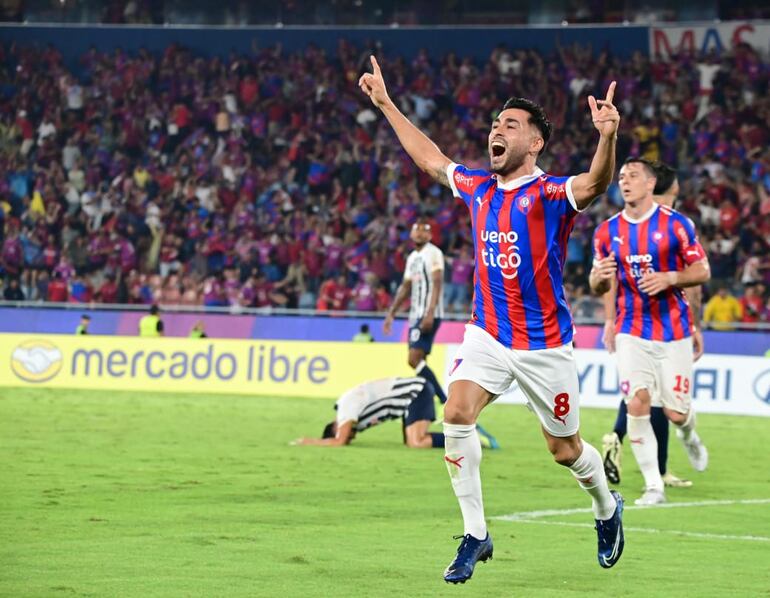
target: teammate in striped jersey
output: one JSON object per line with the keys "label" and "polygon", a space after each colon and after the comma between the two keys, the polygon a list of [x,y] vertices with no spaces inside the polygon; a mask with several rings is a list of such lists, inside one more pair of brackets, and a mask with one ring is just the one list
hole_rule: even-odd
{"label": "teammate in striped jersey", "polygon": [[[622,442],[627,432],[627,403],[621,399],[613,431],[604,435],[602,449],[605,472],[611,483],[620,484],[621,470]],[[661,406],[652,405],[651,410],[651,422],[658,446],[658,465],[665,487],[692,487],[692,481],[680,478],[667,468],[669,433],[669,422]],[[653,163],[656,180],[653,196],[655,203],[672,208],[680,191],[675,169],[661,162]],[[700,314],[701,314],[702,290],[700,286],[692,286],[684,289],[689,304],[694,326],[693,335],[694,361],[698,360],[703,353],[704,348]],[[613,280],[612,289],[603,295],[606,318],[602,338],[605,348],[611,353],[615,353],[615,327],[617,282]]]}
{"label": "teammate in striped jersey", "polygon": [[435,336],[444,313],[443,294],[444,258],[442,251],[430,242],[431,236],[431,228],[426,218],[420,217],[411,228],[410,237],[415,247],[407,259],[403,280],[397,291],[383,324],[385,334],[390,335],[395,314],[402,303],[411,295],[409,317],[408,362],[418,376],[422,377],[432,384],[441,403],[446,403],[447,398],[432,369],[427,365],[426,357],[430,354]]}
{"label": "teammate in striped jersey", "polygon": [[523,98],[510,98],[495,119],[488,137],[489,170],[472,170],[453,162],[401,113],[389,97],[378,64],[372,56],[373,73],[363,74],[358,84],[388,120],[405,150],[420,168],[460,198],[470,211],[476,259],[473,311],[462,343],[450,371],[449,397],[444,409],[445,460],[464,520],[464,536],[453,561],[444,572],[444,581],[461,584],[472,576],[476,562],[491,559],[493,548],[484,517],[479,468],[482,452],[476,432],[476,421],[482,409],[517,381],[541,423],[548,447],[557,462],[569,468],[580,486],[591,495],[598,539],[598,561],[603,568],[613,567],[623,552],[622,497],[609,489],[598,450],[579,438],[579,382],[571,343],[573,324],[561,282],[567,242],[576,214],[607,189],[612,178],[619,115],[612,102],[615,86],[613,81],[604,100],[589,99],[592,120],[601,137],[589,171],[573,177],[554,177],[538,169],[535,162],[550,138],[551,126],[540,106]]}
{"label": "teammate in striped jersey", "polygon": [[427,432],[430,423],[435,420],[434,387],[422,377],[404,378],[395,377],[372,381],[361,384],[344,393],[335,404],[337,414],[335,419],[325,426],[321,439],[313,438],[301,438],[294,442],[298,444],[328,446],[343,446],[349,444],[359,432],[392,419],[403,419],[404,433],[404,443],[411,448],[444,448],[444,434]]}
{"label": "teammate in striped jersey", "polygon": [[625,205],[623,211],[600,224],[594,235],[595,264],[590,279],[591,288],[601,295],[611,290],[613,280],[617,281],[615,340],[621,389],[628,403],[628,433],[633,452],[645,480],[645,492],[635,503],[645,505],[665,502],[664,483],[657,463],[657,442],[650,420],[651,403],[661,404],[667,417],[675,424],[694,468],[702,472],[707,466],[708,454],[695,429],[695,415],[691,403],[693,355],[692,319],[683,288],[702,284],[710,278],[708,261],[690,220],[673,209],[654,203],[653,192],[656,180],[652,165],[643,159],[631,158],[620,169],[620,186]]}

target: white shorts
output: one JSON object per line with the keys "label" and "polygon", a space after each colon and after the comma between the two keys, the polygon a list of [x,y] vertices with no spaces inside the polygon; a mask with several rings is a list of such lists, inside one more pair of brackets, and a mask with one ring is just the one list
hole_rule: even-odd
{"label": "white shorts", "polygon": [[468,380],[476,383],[496,397],[509,389],[514,381],[518,383],[530,407],[534,411],[549,434],[556,437],[566,437],[577,433],[579,426],[579,380],[571,344],[556,348],[536,350],[517,350],[506,348],[485,331],[470,323],[466,328],[463,342],[459,348],[450,368],[448,384],[458,380]]}
{"label": "white shorts", "polygon": [[626,334],[617,334],[616,339],[616,351],[621,392],[628,401],[639,389],[647,389],[650,394],[652,406],[662,406],[680,413],[688,413],[692,398],[693,349],[692,337],[668,342],[648,340]]}

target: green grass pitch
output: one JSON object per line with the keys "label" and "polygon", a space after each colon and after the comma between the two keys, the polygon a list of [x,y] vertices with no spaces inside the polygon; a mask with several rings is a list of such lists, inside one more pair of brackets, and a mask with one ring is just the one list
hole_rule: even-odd
{"label": "green grass pitch", "polygon": [[[603,570],[597,565],[591,515],[559,513],[527,522],[489,521],[495,545],[495,560],[478,566],[473,579],[464,586],[446,586],[441,577],[458,544],[451,536],[462,531],[460,515],[442,459],[442,450],[411,451],[401,446],[399,425],[391,422],[363,434],[347,449],[287,446],[299,435],[316,435],[332,416],[332,401],[231,396],[0,389],[0,595],[7,596],[542,596],[770,596],[770,502],[749,504],[735,501],[770,498],[770,469],[766,446],[770,421],[758,418],[700,415],[698,427],[711,452],[711,466],[705,474],[692,473],[677,439],[672,438],[670,466],[675,473],[695,479],[694,488],[669,490],[670,502],[724,501],[728,504],[626,511],[626,552],[614,570]],[[487,518],[536,510],[583,508],[591,504],[567,471],[551,462],[534,416],[521,406],[490,406],[481,422],[501,440],[502,450],[485,453],[482,468]],[[583,435],[596,445],[615,417],[610,411],[583,410]],[[643,485],[627,446],[622,491],[631,504]]]}

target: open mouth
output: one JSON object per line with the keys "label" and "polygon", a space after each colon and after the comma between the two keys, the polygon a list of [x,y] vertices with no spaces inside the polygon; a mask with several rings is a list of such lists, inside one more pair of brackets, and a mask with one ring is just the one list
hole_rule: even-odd
{"label": "open mouth", "polygon": [[505,152],[506,148],[504,144],[498,141],[494,141],[491,145],[491,153],[493,157],[498,157],[502,156]]}

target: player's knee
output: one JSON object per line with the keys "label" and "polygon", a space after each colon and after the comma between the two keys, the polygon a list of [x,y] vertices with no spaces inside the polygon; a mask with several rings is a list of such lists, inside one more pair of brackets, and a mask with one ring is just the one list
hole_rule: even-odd
{"label": "player's knee", "polygon": [[549,443],[549,449],[553,457],[555,462],[563,466],[569,467],[580,457],[581,449],[579,441],[572,442],[568,438],[557,442]]}
{"label": "player's knee", "polygon": [[463,402],[449,400],[444,407],[444,422],[451,424],[463,424],[467,425],[473,423],[475,414],[471,405]]}
{"label": "player's knee", "polygon": [[643,416],[649,414],[651,401],[650,395],[647,389],[638,389],[635,393],[633,397],[627,402],[628,414],[634,416]]}

